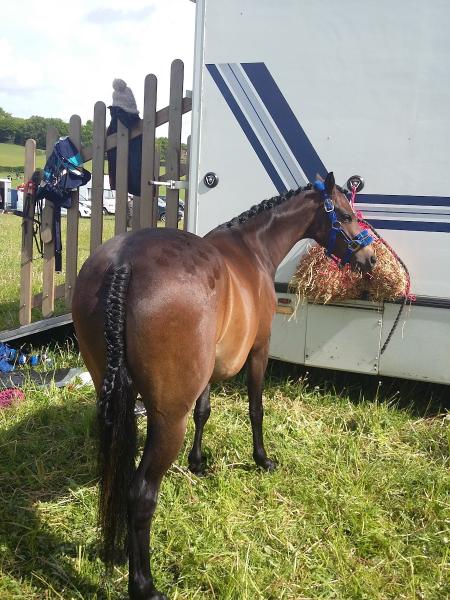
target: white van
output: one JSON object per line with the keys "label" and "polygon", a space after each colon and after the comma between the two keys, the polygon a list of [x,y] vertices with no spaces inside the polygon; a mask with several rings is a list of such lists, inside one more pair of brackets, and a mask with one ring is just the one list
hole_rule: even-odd
{"label": "white van", "polygon": [[[104,214],[115,214],[116,196],[115,190],[110,190],[109,176],[104,174],[104,176],[103,210]],[[92,192],[92,179],[86,185],[79,188],[79,195],[80,203],[84,203],[85,205],[90,206],[91,204]]]}
{"label": "white van", "polygon": [[7,178],[5,179],[0,179],[0,212],[6,210],[10,204],[11,188],[11,180]]}

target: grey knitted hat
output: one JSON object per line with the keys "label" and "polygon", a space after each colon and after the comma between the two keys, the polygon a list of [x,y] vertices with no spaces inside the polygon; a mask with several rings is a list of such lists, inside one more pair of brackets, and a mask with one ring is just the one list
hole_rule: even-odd
{"label": "grey knitted hat", "polygon": [[112,105],[124,109],[127,113],[139,114],[134,96],[132,91],[128,86],[127,88],[126,82],[121,79],[114,79],[113,84]]}

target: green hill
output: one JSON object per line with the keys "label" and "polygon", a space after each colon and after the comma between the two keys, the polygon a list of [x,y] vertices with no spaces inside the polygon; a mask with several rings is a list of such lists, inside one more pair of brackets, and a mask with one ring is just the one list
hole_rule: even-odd
{"label": "green hill", "polygon": [[[0,178],[4,178],[11,177],[12,181],[12,187],[16,187],[23,182],[24,152],[25,152],[24,147],[19,145],[6,143],[0,143]],[[36,167],[41,168],[45,165],[45,150],[37,149],[36,152]]]}

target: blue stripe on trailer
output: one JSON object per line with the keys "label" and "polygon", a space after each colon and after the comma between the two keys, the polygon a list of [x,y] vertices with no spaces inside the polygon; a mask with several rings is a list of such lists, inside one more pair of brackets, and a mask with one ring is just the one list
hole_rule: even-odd
{"label": "blue stripe on trailer", "polygon": [[[284,146],[284,141],[274,127],[262,108],[262,103],[260,99],[250,86],[244,74],[239,68],[238,63],[226,63],[234,77],[237,87],[233,90],[236,97],[242,102],[241,97],[244,96],[250,104],[255,122],[253,124],[253,128],[256,134],[261,132],[263,136],[267,136],[274,148],[275,152],[273,161],[277,167],[280,174],[284,171],[288,173],[288,179],[291,179],[292,184],[292,188],[297,188],[306,183],[305,179],[300,172],[299,167],[288,154],[288,150]],[[263,141],[261,134],[258,137]]]}
{"label": "blue stripe on trailer", "polygon": [[394,230],[416,231],[421,232],[431,232],[450,233],[450,223],[446,222],[432,222],[397,220],[381,220],[368,218],[367,220],[375,229]]}
{"label": "blue stripe on trailer", "polygon": [[278,86],[264,63],[241,63],[243,68],[285,140],[310,182],[315,181],[317,173],[324,175],[328,172],[322,162]]}
{"label": "blue stripe on trailer", "polygon": [[[401,215],[406,217],[411,216],[417,216],[433,218],[440,217],[450,217],[450,212],[445,210],[443,211],[438,209],[438,207],[431,207],[437,209],[433,211],[431,208],[427,211],[422,207],[422,209],[415,209],[411,207],[401,205],[381,206],[376,205],[376,209],[369,205],[364,207],[364,211],[371,214],[380,214],[386,217],[395,214]],[[360,208],[362,205],[357,204],[357,208]]]}
{"label": "blue stripe on trailer", "polygon": [[416,217],[437,219],[442,220],[446,220],[446,218],[450,217],[450,212],[423,212],[415,210],[402,211],[395,207],[391,207],[391,209],[381,208],[377,209],[369,208],[364,208],[364,214],[377,215],[381,215],[380,219],[381,218],[391,217],[396,215],[400,217],[404,217],[408,220],[408,217]]}
{"label": "blue stripe on trailer", "polygon": [[422,206],[443,206],[450,207],[450,197],[430,196],[413,196],[366,194],[362,193],[357,195],[356,199],[357,203],[374,204],[380,204]]}
{"label": "blue stripe on trailer", "polygon": [[[317,173],[327,174],[326,169],[269,71],[264,63],[241,63],[242,67],[300,166],[310,181],[314,181]],[[249,141],[279,193],[286,191],[286,187],[281,178],[275,165],[264,149],[251,125],[240,108],[222,75],[214,64],[207,64],[206,66]],[[416,196],[376,194],[358,194],[356,200],[358,204],[389,206],[395,212],[395,206],[450,207],[450,197],[434,196]],[[439,232],[450,232],[450,223],[440,222],[420,222],[420,221],[368,219],[375,227],[382,229]],[[226,64],[232,70],[233,64]],[[259,119],[258,111],[253,107]]]}
{"label": "blue stripe on trailer", "polygon": [[205,64],[208,70],[238,122],[241,128],[257,155],[266,171],[276,188],[279,194],[281,194],[286,191],[286,187],[279,176],[270,159],[256,136],[242,111],[238,105],[217,67],[213,64]]}

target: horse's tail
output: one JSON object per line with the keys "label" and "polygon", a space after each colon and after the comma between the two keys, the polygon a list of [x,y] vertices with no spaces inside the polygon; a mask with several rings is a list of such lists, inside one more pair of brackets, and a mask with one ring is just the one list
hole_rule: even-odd
{"label": "horse's tail", "polygon": [[98,461],[100,478],[99,523],[101,528],[103,545],[103,558],[107,567],[111,567],[114,562],[126,552],[127,506],[129,487],[135,471],[136,439],[136,424],[134,410],[136,395],[127,367],[125,342],[126,324],[126,297],[131,274],[131,265],[126,264],[111,269],[109,286],[107,290],[105,316],[106,362],[106,370],[98,401],[99,452]]}

